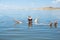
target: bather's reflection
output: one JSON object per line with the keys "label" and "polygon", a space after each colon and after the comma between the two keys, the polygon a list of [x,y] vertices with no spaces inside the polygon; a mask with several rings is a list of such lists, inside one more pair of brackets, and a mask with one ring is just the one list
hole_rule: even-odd
{"label": "bather's reflection", "polygon": [[29,22],[28,25],[30,27],[32,27],[32,23]]}

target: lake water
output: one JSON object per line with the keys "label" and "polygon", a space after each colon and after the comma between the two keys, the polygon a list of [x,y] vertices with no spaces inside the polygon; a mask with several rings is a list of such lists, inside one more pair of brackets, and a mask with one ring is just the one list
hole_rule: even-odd
{"label": "lake water", "polygon": [[[27,11],[28,10],[24,11],[6,11],[2,12],[1,10],[0,14],[0,40],[60,40],[60,10],[31,10]],[[27,19],[28,16],[32,16],[33,20],[33,22],[35,18],[39,17],[39,23],[47,23],[48,24],[51,20],[54,24],[55,19],[56,21],[57,19],[58,25],[57,27],[51,26],[53,27],[48,26],[44,25],[46,26],[42,25],[37,25],[33,24],[30,28],[26,22],[28,22]],[[20,20],[24,22],[22,24],[18,24],[14,25],[15,24],[14,19],[15,18],[18,20]]]}

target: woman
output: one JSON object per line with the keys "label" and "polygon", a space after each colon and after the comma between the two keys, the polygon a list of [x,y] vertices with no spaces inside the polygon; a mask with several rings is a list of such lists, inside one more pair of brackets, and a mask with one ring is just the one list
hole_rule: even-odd
{"label": "woman", "polygon": [[55,28],[56,28],[58,23],[57,22],[56,20],[54,23]]}
{"label": "woman", "polygon": [[31,26],[32,26],[32,17],[30,16],[28,16],[28,25]]}

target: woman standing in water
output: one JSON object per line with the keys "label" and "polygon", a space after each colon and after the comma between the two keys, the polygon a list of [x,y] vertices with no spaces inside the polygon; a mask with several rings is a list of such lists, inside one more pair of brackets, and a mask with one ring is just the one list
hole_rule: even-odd
{"label": "woman standing in water", "polygon": [[57,24],[58,24],[56,20],[54,23],[55,28],[57,28]]}
{"label": "woman standing in water", "polygon": [[32,17],[30,16],[28,16],[28,25],[31,26],[32,26]]}
{"label": "woman standing in water", "polygon": [[54,23],[50,22],[50,24],[49,24],[52,29],[52,24]]}

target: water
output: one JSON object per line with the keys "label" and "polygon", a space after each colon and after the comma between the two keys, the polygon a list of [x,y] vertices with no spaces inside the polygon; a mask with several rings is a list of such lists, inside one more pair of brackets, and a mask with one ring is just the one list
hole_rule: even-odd
{"label": "water", "polygon": [[[60,18],[59,19],[60,15],[60,13],[59,15],[60,11],[58,10],[48,10],[50,11],[46,10],[39,10],[41,11],[37,10],[33,10],[35,11],[31,10],[29,11],[10,11],[6,12],[8,11],[2,12],[0,14],[1,14],[0,17],[0,40],[59,40],[60,38],[60,22],[59,24],[60,20],[59,22]],[[37,25],[35,25],[33,24],[30,28],[28,25],[26,22],[27,22],[27,16],[31,15],[33,19],[33,22],[36,17],[40,17],[39,20],[40,23],[49,23],[50,21],[54,22],[56,19],[58,21],[58,25],[56,29],[53,25],[52,27],[48,26],[40,25],[41,26]],[[14,25],[15,23],[13,19],[16,18],[18,20],[20,20],[24,22],[25,23],[19,24]]]}

